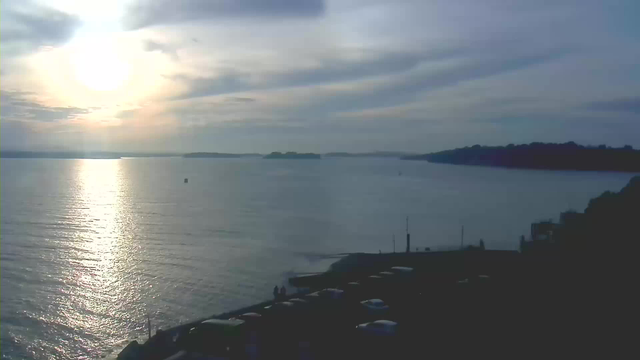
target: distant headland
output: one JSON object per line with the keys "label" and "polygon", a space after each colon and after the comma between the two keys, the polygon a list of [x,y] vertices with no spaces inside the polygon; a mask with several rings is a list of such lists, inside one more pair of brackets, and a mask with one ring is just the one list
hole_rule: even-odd
{"label": "distant headland", "polygon": [[288,152],[284,153],[280,152],[273,152],[263,157],[265,159],[321,159],[321,155],[312,153],[306,153]]}
{"label": "distant headland", "polygon": [[109,152],[84,152],[62,151],[54,151],[50,152],[46,151],[0,151],[0,157],[5,158],[28,159],[36,159],[40,158],[49,159],[119,159],[125,155]]}
{"label": "distant headland", "polygon": [[195,152],[193,153],[187,153],[183,155],[183,158],[232,158],[255,157],[259,157],[263,155],[256,153],[248,153],[238,154],[228,153],[206,152]]}
{"label": "distant headland", "polygon": [[573,142],[569,142],[562,144],[534,142],[530,144],[499,146],[492,147],[476,145],[468,147],[420,155],[402,157],[406,160],[424,160],[435,163],[441,163],[465,165],[472,165],[535,169],[560,170],[607,171],[640,172],[640,150],[635,150],[629,145],[619,148],[614,148],[601,145],[596,147],[579,145]]}
{"label": "distant headland", "polygon": [[28,159],[113,159],[130,158],[134,157],[139,158],[166,157],[176,157],[181,155],[177,153],[152,153],[130,152],[93,151],[36,151],[14,150],[0,150],[0,157],[3,158]]}

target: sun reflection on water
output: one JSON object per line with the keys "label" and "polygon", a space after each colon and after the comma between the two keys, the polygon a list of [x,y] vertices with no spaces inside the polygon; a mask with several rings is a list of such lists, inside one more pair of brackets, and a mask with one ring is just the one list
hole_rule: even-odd
{"label": "sun reflection on water", "polygon": [[73,249],[67,257],[69,265],[63,292],[66,296],[62,297],[59,306],[60,313],[65,315],[63,319],[51,319],[71,329],[80,329],[89,334],[89,341],[86,345],[87,350],[96,351],[95,345],[107,339],[118,338],[114,334],[121,332],[129,319],[140,317],[132,306],[140,297],[139,287],[133,285],[129,278],[135,251],[130,232],[131,222],[126,183],[122,160],[87,159],[78,161],[76,175],[74,181],[75,187],[71,210],[74,220]]}

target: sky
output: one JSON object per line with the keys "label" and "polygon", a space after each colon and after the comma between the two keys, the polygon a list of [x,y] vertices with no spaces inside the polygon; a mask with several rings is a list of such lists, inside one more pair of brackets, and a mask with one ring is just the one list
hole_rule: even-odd
{"label": "sky", "polygon": [[1,0],[0,9],[0,148],[18,150],[130,151],[157,152],[383,151],[429,152],[476,144],[499,145],[514,143],[574,141],[581,144],[640,147],[640,5],[637,0],[387,0],[139,0],[117,1],[67,0]]}

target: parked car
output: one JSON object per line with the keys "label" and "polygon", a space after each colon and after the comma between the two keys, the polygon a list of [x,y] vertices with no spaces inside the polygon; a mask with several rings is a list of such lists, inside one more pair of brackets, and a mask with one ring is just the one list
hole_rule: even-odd
{"label": "parked car", "polygon": [[345,291],[340,289],[332,288],[327,288],[320,291],[309,294],[305,296],[308,300],[314,301],[322,299],[323,300],[339,300],[343,299],[345,295]]}
{"label": "parked car", "polygon": [[262,317],[262,315],[258,313],[252,312],[248,312],[250,313],[245,313],[237,316],[236,318],[250,323],[251,322],[255,322],[260,321],[260,320]]}
{"label": "parked car", "polygon": [[410,267],[400,266],[394,266],[388,270],[396,275],[393,279],[395,288],[398,292],[398,296],[404,297],[411,296],[410,294],[416,295],[421,292],[422,285],[415,276],[414,269]]}
{"label": "parked car", "polygon": [[288,300],[288,302],[290,302],[294,304],[295,305],[301,306],[305,306],[309,305],[309,302],[310,301],[299,298],[293,298]]}
{"label": "parked car", "polygon": [[269,324],[276,325],[278,328],[287,327],[292,323],[296,322],[296,306],[294,303],[287,301],[277,302],[271,305],[265,306],[262,312],[265,322]]}
{"label": "parked car", "polygon": [[239,319],[240,320],[245,321],[245,331],[244,350],[245,358],[249,360],[252,359],[258,359],[262,350],[264,332],[263,327],[264,321],[261,314],[253,312],[249,312],[230,319],[231,320]]}
{"label": "parked car", "polygon": [[385,336],[392,336],[397,334],[398,330],[398,325],[396,322],[388,320],[376,320],[376,321],[360,324],[356,326],[356,330],[362,334],[370,335]]}
{"label": "parked car", "polygon": [[361,301],[360,303],[367,313],[374,315],[386,314],[389,310],[389,306],[385,304],[383,300],[379,299],[368,299],[370,300]]}
{"label": "parked car", "polygon": [[217,319],[210,319],[204,321],[190,329],[183,342],[184,349],[194,355],[200,354],[204,356],[226,358],[234,358],[240,355],[244,351],[243,346],[243,334],[245,322],[239,319],[231,319],[227,320]]}
{"label": "parked car", "polygon": [[392,272],[400,274],[401,273],[407,274],[413,272],[413,268],[409,267],[399,266],[395,266],[390,269],[391,273]]}
{"label": "parked car", "polygon": [[345,291],[345,296],[349,301],[358,302],[365,298],[364,295],[364,290],[362,285],[358,282],[350,282],[340,287]]}
{"label": "parked car", "polygon": [[293,308],[294,304],[290,302],[286,301],[282,301],[284,302],[277,302],[267,306],[263,308],[269,312],[282,311],[286,311],[286,309],[288,309]]}

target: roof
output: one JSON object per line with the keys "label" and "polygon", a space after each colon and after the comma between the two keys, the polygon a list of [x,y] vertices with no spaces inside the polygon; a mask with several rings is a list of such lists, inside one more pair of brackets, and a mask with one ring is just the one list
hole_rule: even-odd
{"label": "roof", "polygon": [[240,315],[240,316],[250,318],[260,318],[262,315],[258,313],[252,312],[248,312],[250,313],[245,313]]}
{"label": "roof", "polygon": [[345,291],[335,288],[327,288],[320,291],[322,292],[326,292],[341,293]]}
{"label": "roof", "polygon": [[383,300],[379,299],[368,299],[370,300],[361,301],[361,303],[366,304],[368,304],[376,306],[381,306],[385,305]]}
{"label": "roof", "polygon": [[372,323],[378,324],[382,324],[386,326],[396,326],[397,324],[396,322],[388,320],[377,320]]}
{"label": "roof", "polygon": [[395,266],[390,269],[399,272],[412,272],[413,270],[413,268],[409,267],[399,266]]}

